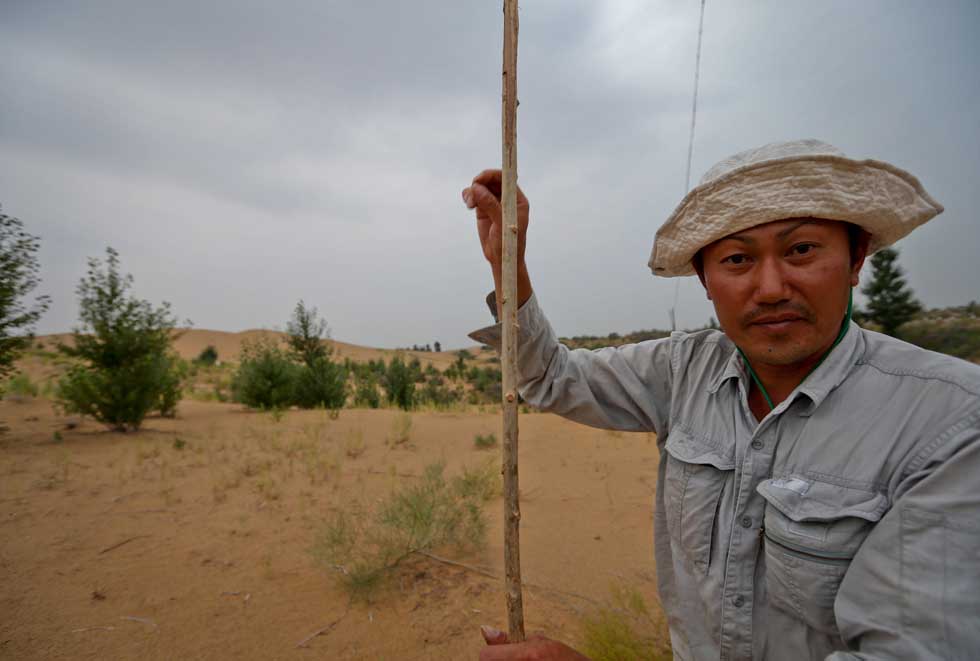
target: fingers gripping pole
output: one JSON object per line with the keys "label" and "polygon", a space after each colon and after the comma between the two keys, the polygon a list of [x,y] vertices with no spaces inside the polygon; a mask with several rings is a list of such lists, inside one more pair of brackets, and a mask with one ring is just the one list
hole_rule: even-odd
{"label": "fingers gripping pole", "polygon": [[502,336],[503,450],[505,582],[510,642],[519,642],[525,639],[519,545],[518,448],[517,356],[517,268],[518,232],[504,231],[505,227],[517,228],[517,167],[516,144],[518,1],[504,0],[504,31],[502,117],[503,156],[501,201],[503,206],[502,241],[502,309],[503,331]]}

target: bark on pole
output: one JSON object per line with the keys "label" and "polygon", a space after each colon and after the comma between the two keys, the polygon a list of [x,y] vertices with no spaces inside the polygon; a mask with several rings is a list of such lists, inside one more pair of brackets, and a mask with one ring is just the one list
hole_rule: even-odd
{"label": "bark on pole", "polygon": [[505,586],[510,642],[522,642],[525,638],[519,544],[518,434],[517,361],[518,342],[517,309],[518,305],[517,278],[518,243],[516,130],[517,80],[518,0],[504,0],[503,92],[502,97],[502,184],[501,199],[503,208],[502,239],[502,331],[503,450]]}

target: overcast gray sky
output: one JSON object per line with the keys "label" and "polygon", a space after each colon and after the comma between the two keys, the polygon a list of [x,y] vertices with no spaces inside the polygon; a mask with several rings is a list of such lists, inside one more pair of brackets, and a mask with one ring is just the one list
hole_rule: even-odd
{"label": "overcast gray sky", "polygon": [[[0,204],[42,239],[42,287],[54,300],[38,331],[67,331],[77,320],[75,288],[89,258],[113,245],[143,298],[168,301],[198,328],[229,330],[283,326],[298,298],[320,308],[337,339],[388,348],[440,340],[445,347],[467,346],[466,333],[489,320],[482,298],[492,283],[459,192],[480,169],[499,166],[502,17],[500,0],[259,2],[3,0],[0,14]],[[962,304],[980,297],[980,228],[974,215],[980,206],[980,2],[804,1],[738,2],[707,0],[693,180],[730,153],[778,140],[813,137],[834,143],[852,157],[885,159],[914,173],[947,212],[899,243],[910,284],[929,307]],[[676,280],[653,278],[646,265],[654,232],[683,196],[699,3],[623,0],[525,0],[521,7],[518,143],[520,180],[533,208],[527,260],[536,290],[559,335],[666,327]],[[678,326],[702,326],[713,313],[695,279],[685,279],[679,290]]]}

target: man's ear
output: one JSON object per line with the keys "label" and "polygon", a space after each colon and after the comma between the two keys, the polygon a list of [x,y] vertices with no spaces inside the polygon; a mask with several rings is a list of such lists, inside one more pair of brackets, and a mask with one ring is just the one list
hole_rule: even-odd
{"label": "man's ear", "polygon": [[692,265],[700,281],[706,292],[707,299],[712,300],[710,293],[706,284],[703,265],[703,259],[699,251],[692,260]]}
{"label": "man's ear", "polygon": [[851,267],[850,282],[852,287],[859,285],[859,275],[867,256],[871,235],[867,232],[862,230],[853,246],[853,252],[851,262]]}

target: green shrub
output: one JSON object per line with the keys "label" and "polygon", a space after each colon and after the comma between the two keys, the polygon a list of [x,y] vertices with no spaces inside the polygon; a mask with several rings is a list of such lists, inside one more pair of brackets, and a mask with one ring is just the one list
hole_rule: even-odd
{"label": "green shrub", "polygon": [[672,657],[665,627],[654,620],[641,594],[634,588],[614,588],[612,592],[612,603],[599,609],[581,620],[582,636],[581,651],[593,661],[625,661],[668,660]]}
{"label": "green shrub", "polygon": [[[36,255],[39,249],[39,239],[25,232],[23,224],[19,219],[0,213],[0,382],[14,370],[14,363],[33,341],[32,334],[34,325],[49,306],[50,300],[47,296],[38,297],[32,308],[26,308],[24,300],[39,283],[39,263]],[[2,383],[0,383],[0,396],[2,396]]]}
{"label": "green shrub", "polygon": [[378,380],[374,373],[370,371],[366,371],[357,377],[354,401],[354,406],[376,409],[380,407],[380,395],[378,389]]}
{"label": "green shrub", "polygon": [[315,360],[311,365],[302,365],[298,370],[295,392],[295,403],[302,408],[314,408],[321,407],[335,410],[343,407],[346,399],[347,391],[347,372],[344,365],[332,362],[324,356]]}
{"label": "green shrub", "polygon": [[453,487],[459,495],[465,499],[474,499],[480,502],[487,502],[501,495],[503,482],[499,464],[495,460],[490,460],[473,469],[464,466],[460,475],[454,478]]}
{"label": "green shrub", "polygon": [[898,337],[923,348],[943,353],[974,362],[980,362],[980,320],[968,317],[940,320],[916,320],[902,325],[898,331]]}
{"label": "green shrub", "polygon": [[460,548],[478,548],[484,543],[486,528],[481,492],[463,493],[459,482],[446,480],[442,463],[427,466],[418,482],[394,491],[373,510],[368,511],[357,505],[336,513],[318,535],[312,550],[315,560],[326,568],[338,570],[341,581],[354,597],[369,598],[392,569],[411,554],[450,545]]}
{"label": "green shrub", "polygon": [[24,398],[31,397],[37,397],[39,393],[39,389],[37,385],[32,382],[28,375],[23,373],[19,373],[11,377],[5,386],[6,394]]}
{"label": "green shrub", "polygon": [[243,344],[239,367],[232,381],[232,389],[235,400],[251,408],[264,409],[281,409],[289,406],[294,399],[299,369],[275,341],[265,338],[260,339]]}
{"label": "green shrub", "polygon": [[394,405],[404,410],[411,410],[415,404],[415,382],[413,372],[400,356],[396,355],[388,365],[384,379],[384,385],[389,403]]}
{"label": "green shrub", "polygon": [[216,349],[213,345],[209,345],[204,349],[203,349],[194,361],[196,364],[209,367],[215,365],[218,359],[218,353]]}
{"label": "green shrub", "polygon": [[118,253],[108,247],[104,271],[100,260],[90,259],[88,273],[78,287],[82,326],[74,331],[74,346],[61,345],[58,350],[75,361],[57,387],[58,401],[66,412],[88,415],[116,430],[137,430],[146,416],[153,411],[172,416],[180,398],[184,374],[180,361],[171,347],[176,322],[166,302],[157,308],[128,294],[133,277],[120,275]]}
{"label": "green shrub", "polygon": [[477,449],[489,449],[495,447],[497,444],[497,439],[494,433],[490,433],[485,435],[476,435],[474,439],[474,444]]}

